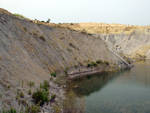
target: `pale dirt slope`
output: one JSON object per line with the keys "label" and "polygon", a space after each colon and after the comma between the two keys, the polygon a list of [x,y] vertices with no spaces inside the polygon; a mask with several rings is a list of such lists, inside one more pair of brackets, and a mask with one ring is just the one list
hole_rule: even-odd
{"label": "pale dirt slope", "polygon": [[[21,106],[16,102],[15,98],[17,91],[17,89],[21,89],[27,97],[24,97],[30,105],[31,99],[27,94],[28,89],[31,88],[26,84],[30,81],[34,81],[37,87],[44,80],[50,80],[50,73],[56,72],[58,74],[62,76],[67,70],[68,76],[74,73],[86,71],[90,71],[96,67],[91,68],[87,68],[87,63],[92,62],[96,62],[97,60],[108,61],[110,66],[100,66],[100,69],[103,71],[110,68],[111,66],[115,66],[125,68],[130,67],[130,64],[120,56],[110,51],[105,43],[101,38],[97,38],[89,35],[74,31],[69,30],[65,28],[61,28],[57,26],[51,25],[53,26],[48,26],[41,24],[36,24],[31,21],[25,19],[21,19],[9,14],[2,11],[0,14],[0,94],[2,94],[2,98],[0,98],[0,106],[3,108],[8,108],[11,106],[17,108],[17,111]],[[59,91],[56,90],[57,98],[59,97]],[[21,84],[25,84],[22,88]]]}

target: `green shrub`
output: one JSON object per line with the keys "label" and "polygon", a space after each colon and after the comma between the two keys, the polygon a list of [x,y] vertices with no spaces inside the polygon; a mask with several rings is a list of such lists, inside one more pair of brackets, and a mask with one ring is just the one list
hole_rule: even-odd
{"label": "green shrub", "polygon": [[49,19],[45,22],[50,23],[50,19],[48,18]]}
{"label": "green shrub", "polygon": [[30,90],[29,88],[28,93],[30,96],[32,92],[31,93],[31,89]]}
{"label": "green shrub", "polygon": [[93,35],[90,33],[86,33],[91,36]]}
{"label": "green shrub", "polygon": [[54,80],[52,79],[54,78],[50,77],[50,81]]}
{"label": "green shrub", "polygon": [[48,81],[46,80],[42,83],[44,84],[40,84],[40,88],[46,90],[44,91],[48,91],[48,90],[50,86]]}
{"label": "green shrub", "polygon": [[6,88],[10,89],[10,85]]}
{"label": "green shrub", "polygon": [[22,92],[20,92],[19,96],[22,98],[24,98],[24,93]]}
{"label": "green shrub", "polygon": [[88,62],[87,67],[91,67],[92,66],[90,62],[89,64]]}
{"label": "green shrub", "polygon": [[97,63],[96,62],[92,62],[91,65],[93,66],[97,66]]}
{"label": "green shrub", "polygon": [[109,64],[109,62],[107,61],[102,62],[108,66]]}
{"label": "green shrub", "polygon": [[30,87],[35,86],[35,83],[32,81],[31,80],[28,84]]}
{"label": "green shrub", "polygon": [[37,91],[33,93],[32,97],[35,103],[41,105],[41,107],[44,103],[49,101],[49,92],[42,90],[38,90],[37,88]]}
{"label": "green shrub", "polygon": [[97,65],[97,63],[95,62],[90,62],[92,63],[88,63],[87,66],[88,67],[96,67]]}
{"label": "green shrub", "polygon": [[56,73],[51,73],[51,76],[56,77]]}
{"label": "green shrub", "polygon": [[96,63],[99,64],[103,63],[103,61],[99,60],[97,60]]}
{"label": "green shrub", "polygon": [[115,66],[117,66],[117,63],[114,63]]}
{"label": "green shrub", "polygon": [[55,99],[56,95],[51,95],[51,101],[53,101]]}

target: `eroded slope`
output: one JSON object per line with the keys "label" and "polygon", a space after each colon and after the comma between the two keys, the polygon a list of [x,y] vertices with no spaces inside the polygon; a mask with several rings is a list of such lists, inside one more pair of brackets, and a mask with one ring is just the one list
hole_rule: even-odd
{"label": "eroded slope", "polygon": [[136,30],[130,34],[111,35],[100,35],[101,38],[105,41],[106,41],[107,45],[111,47],[113,51],[114,50],[118,51],[121,54],[123,54],[131,58],[150,59],[150,29],[148,28],[146,29],[140,30]]}
{"label": "eroded slope", "polygon": [[[101,38],[97,38],[86,34],[74,31],[71,31],[65,28],[61,28],[54,26],[48,26],[41,24],[36,24],[31,21],[26,20],[18,18],[14,16],[6,14],[3,11],[0,15],[0,94],[3,95],[0,102],[0,106],[3,108],[7,108],[11,106],[15,108],[16,106],[19,110],[19,105],[15,99],[17,89],[21,89],[27,95],[27,90],[30,87],[26,84],[30,81],[34,81],[37,87],[44,80],[49,80],[50,76],[50,73],[57,73],[58,75],[67,74],[66,76],[71,76],[75,73],[87,72],[97,68],[95,67],[87,67],[89,63],[99,61],[104,61],[109,63],[109,65],[102,65],[99,67],[100,71],[103,71],[112,67],[118,66],[124,68],[130,67],[130,64],[119,55],[109,50],[109,49],[105,43]],[[31,100],[27,96],[28,104]],[[24,83],[23,87],[20,85]]]}

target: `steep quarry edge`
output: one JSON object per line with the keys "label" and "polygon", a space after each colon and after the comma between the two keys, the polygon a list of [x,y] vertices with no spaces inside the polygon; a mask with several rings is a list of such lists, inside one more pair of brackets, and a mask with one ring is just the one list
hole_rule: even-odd
{"label": "steep quarry edge", "polygon": [[108,44],[106,45],[112,49],[110,50],[112,50],[123,56],[125,56],[132,59],[150,59],[150,28],[146,28],[141,30],[140,29],[136,30],[130,34],[120,34],[104,35],[99,35],[97,36],[101,38]]}
{"label": "steep quarry edge", "polygon": [[[6,14],[4,13],[0,13],[0,92],[1,96],[0,101],[1,110],[4,109],[9,109],[10,107],[15,108],[20,112],[23,108],[23,112],[26,108],[26,107],[33,104],[33,100],[28,93],[28,89],[35,91],[44,80],[48,80],[50,85],[49,94],[51,97],[54,93],[56,97],[55,101],[59,101],[63,100],[64,96],[64,90],[63,86],[56,85],[54,81],[58,78],[65,75],[65,77],[69,78],[73,78],[77,76],[83,76],[88,74],[92,74],[105,71],[113,71],[114,69],[125,68],[130,68],[131,66],[128,61],[124,59],[119,55],[109,49],[103,40],[86,34],[68,30],[69,29],[50,26],[48,26],[41,24],[36,24],[30,21],[24,19],[16,18],[15,16]],[[54,109],[52,109],[52,105],[56,103],[48,101],[48,104],[44,104],[41,109],[48,112],[54,112]],[[19,103],[16,97],[18,91],[23,92],[24,94],[24,98],[20,98],[20,102],[24,102],[27,104]],[[35,83],[35,86],[31,87],[31,83]],[[58,77],[52,77],[55,73]],[[50,80],[51,77],[54,80]]]}
{"label": "steep quarry edge", "polygon": [[67,24],[60,24],[59,26],[68,28],[74,30],[87,34],[95,36],[99,38],[102,38],[107,44],[110,49],[123,56],[133,59],[150,59],[150,26],[145,26],[129,25],[115,24],[97,23],[73,23],[69,24],[65,23]]}

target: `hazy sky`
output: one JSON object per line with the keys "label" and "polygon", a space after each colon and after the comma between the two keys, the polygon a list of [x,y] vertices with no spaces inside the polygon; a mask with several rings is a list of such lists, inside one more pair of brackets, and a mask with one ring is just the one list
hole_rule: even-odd
{"label": "hazy sky", "polygon": [[11,12],[12,13],[18,13],[23,15],[31,19],[46,20],[49,18],[51,19],[51,22],[60,23],[70,23],[91,22],[95,22],[102,23],[100,22],[107,23],[117,23],[135,25],[150,25],[150,0],[0,0],[0,7],[5,9]]}

